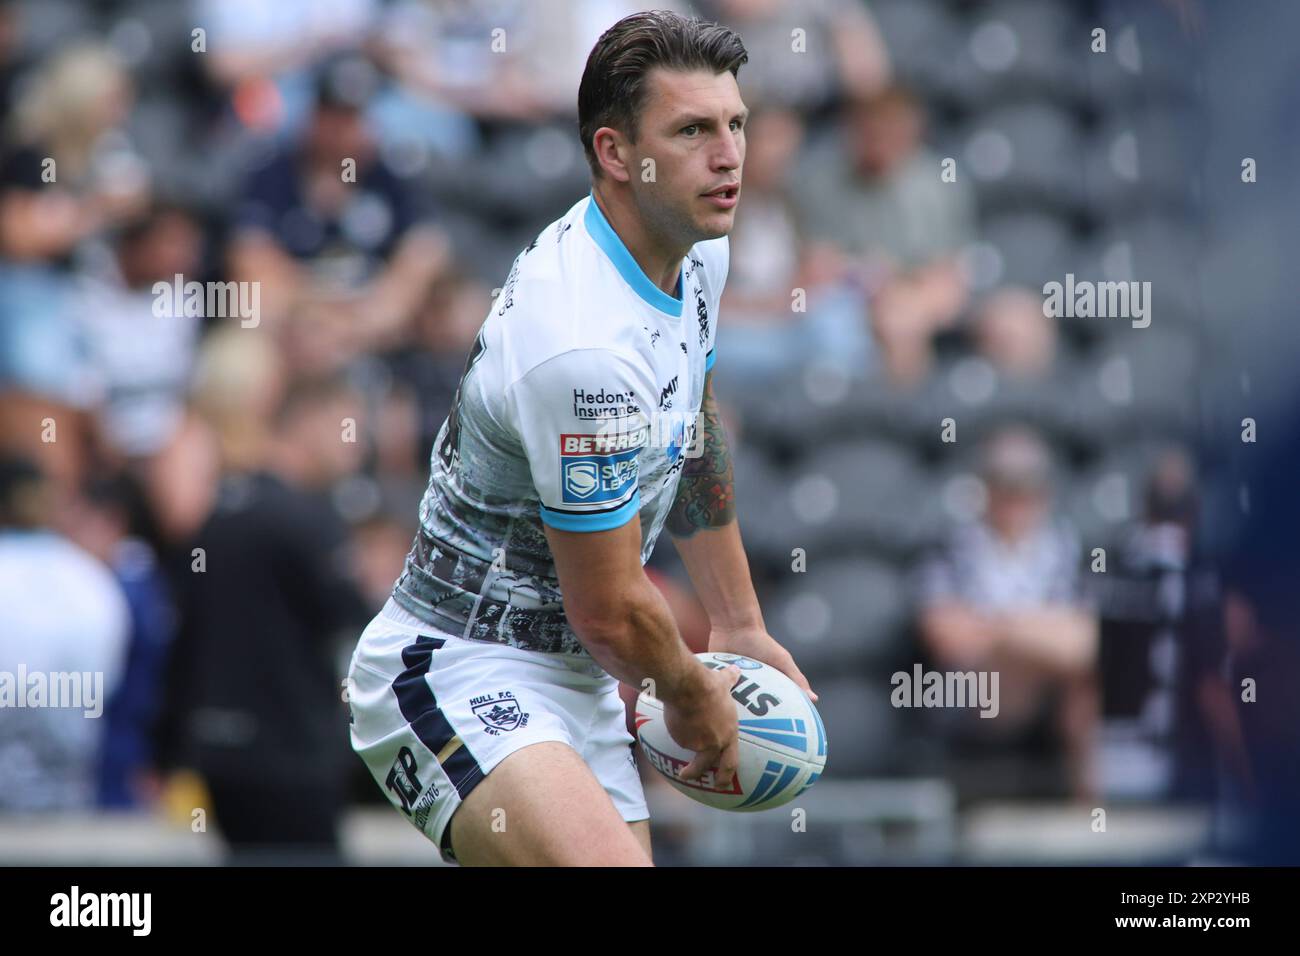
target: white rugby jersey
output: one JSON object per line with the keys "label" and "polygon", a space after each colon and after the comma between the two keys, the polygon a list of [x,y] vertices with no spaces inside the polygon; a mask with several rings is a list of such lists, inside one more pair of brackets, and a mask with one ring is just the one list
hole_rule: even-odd
{"label": "white rugby jersey", "polygon": [[727,237],[696,243],[683,261],[676,297],[663,292],[645,275],[589,193],[519,254],[473,345],[452,408],[434,444],[429,485],[420,506],[420,529],[392,596],[402,607],[439,630],[471,639],[497,641],[544,652],[587,654],[564,618],[558,581],[542,523],[567,531],[607,531],[640,515],[643,565],[649,557],[676,496],[682,466],[694,449],[705,375],[712,367],[718,305],[730,261]]}

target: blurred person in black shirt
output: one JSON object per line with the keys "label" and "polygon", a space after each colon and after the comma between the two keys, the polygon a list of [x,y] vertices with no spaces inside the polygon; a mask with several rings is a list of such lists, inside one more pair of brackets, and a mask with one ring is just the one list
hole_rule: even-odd
{"label": "blurred person in black shirt", "polygon": [[[196,769],[208,787],[219,828],[236,851],[271,845],[321,852],[329,860],[337,850],[337,826],[345,801],[348,766],[346,709],[340,697],[339,637],[354,634],[373,613],[355,582],[346,528],[325,493],[360,464],[359,444],[348,440],[345,419],[356,417],[356,400],[342,379],[333,377],[290,383],[260,436],[256,402],[249,406],[248,435],[241,441],[225,440],[225,468],[214,509],[193,542],[203,563],[181,577],[179,600],[182,622],[171,671],[168,743],[173,765]],[[221,430],[235,430],[236,412],[228,406]]]}
{"label": "blurred person in black shirt", "polygon": [[924,647],[940,667],[958,671],[981,670],[999,674],[997,719],[983,720],[972,710],[944,710],[962,796],[1070,796],[1082,802],[1096,798],[1095,750],[1098,709],[1096,680],[1097,626],[1092,597],[1081,576],[1082,546],[1074,526],[1053,512],[1053,469],[1049,450],[1035,430],[1013,424],[994,433],[983,447],[982,474],[989,495],[984,517],[958,525],[940,548],[917,568],[920,634]]}
{"label": "blurred person in black shirt", "polygon": [[1221,580],[1200,541],[1200,503],[1193,461],[1185,448],[1171,443],[1156,455],[1146,482],[1144,515],[1124,532],[1106,573],[1093,576],[1101,619],[1100,656],[1108,794],[1209,802],[1214,794],[1214,775],[1205,758],[1211,751],[1207,729],[1195,696],[1207,670],[1213,670],[1222,640],[1220,621]]}
{"label": "blurred person in black shirt", "polygon": [[263,319],[273,325],[290,315],[311,314],[316,322],[340,325],[368,347],[392,343],[405,327],[429,282],[450,263],[450,246],[441,230],[432,223],[414,191],[383,161],[366,122],[364,108],[378,88],[379,78],[373,66],[361,57],[346,57],[327,62],[320,71],[315,107],[300,141],[275,149],[247,175],[243,195],[236,209],[228,263],[235,279],[260,281]]}

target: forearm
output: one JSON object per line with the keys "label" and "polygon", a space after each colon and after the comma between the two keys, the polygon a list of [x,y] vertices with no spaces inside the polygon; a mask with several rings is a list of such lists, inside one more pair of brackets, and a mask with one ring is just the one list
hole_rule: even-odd
{"label": "forearm", "polygon": [[1070,674],[1091,668],[1095,661],[1098,639],[1096,619],[1091,615],[1072,607],[1048,607],[995,616],[994,625],[998,635],[998,646],[1026,660],[1061,674]]}
{"label": "forearm", "polygon": [[639,690],[645,688],[647,679],[653,681],[653,695],[666,702],[673,703],[687,700],[701,692],[705,671],[683,642],[666,600],[647,578],[643,587],[639,587],[622,602],[619,614],[599,624],[575,622],[575,629],[596,662],[615,678]]}
{"label": "forearm", "polygon": [[708,532],[723,528],[735,522],[733,467],[728,443],[712,388],[712,372],[706,376],[699,418],[697,443],[683,465],[676,497],[666,522],[667,529],[675,538],[708,537]]}
{"label": "forearm", "polygon": [[383,338],[399,333],[407,319],[417,308],[431,281],[444,272],[449,258],[449,244],[440,230],[429,226],[416,226],[402,239],[390,263],[375,280],[372,299],[366,318],[369,336],[384,345]]}
{"label": "forearm", "polygon": [[734,501],[734,474],[729,446],[713,392],[710,374],[706,381],[700,416],[699,454],[685,462],[677,494],[666,524],[714,629],[732,630],[764,626],[753,586],[736,516]]}
{"label": "forearm", "polygon": [[918,616],[919,633],[924,646],[939,664],[960,669],[981,666],[987,659],[993,635],[978,611],[956,601],[944,601],[923,608]]}
{"label": "forearm", "polygon": [[673,538],[674,542],[690,577],[695,590],[708,615],[711,627],[719,632],[753,628],[766,629],[753,586],[738,524],[734,521],[727,525],[695,536]]}

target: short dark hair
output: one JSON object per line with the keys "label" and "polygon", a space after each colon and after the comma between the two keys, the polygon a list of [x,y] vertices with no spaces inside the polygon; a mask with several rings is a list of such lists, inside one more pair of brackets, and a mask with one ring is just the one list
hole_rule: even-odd
{"label": "short dark hair", "polygon": [[578,93],[579,134],[594,177],[602,175],[594,151],[594,133],[606,125],[619,130],[636,142],[638,115],[645,101],[645,77],[655,66],[684,71],[703,69],[717,74],[728,70],[735,76],[749,57],[740,36],[729,28],[695,17],[687,18],[670,11],[654,10],[626,16],[606,31],[595,44],[587,60]]}
{"label": "short dark hair", "polygon": [[276,427],[283,428],[305,410],[313,410],[336,398],[349,395],[352,391],[352,386],[346,374],[341,370],[307,375],[292,380],[285,389],[272,419]]}

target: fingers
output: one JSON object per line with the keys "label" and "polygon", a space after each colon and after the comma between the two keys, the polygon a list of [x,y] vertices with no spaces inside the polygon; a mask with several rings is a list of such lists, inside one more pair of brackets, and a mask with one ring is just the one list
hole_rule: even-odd
{"label": "fingers", "polygon": [[698,780],[706,770],[711,769],[720,753],[717,749],[709,749],[697,752],[694,757],[680,775],[681,780],[691,782]]}
{"label": "fingers", "polygon": [[[726,744],[720,747],[713,747],[700,750],[682,772],[680,777],[683,781],[692,782],[703,776],[704,772],[711,769],[715,770],[715,779],[720,787],[729,785],[738,765],[738,733],[733,712],[731,728]],[[742,678],[742,672],[734,665],[729,665],[720,672],[726,682],[728,707],[732,706],[729,692]]]}
{"label": "fingers", "polygon": [[792,673],[788,674],[791,678],[809,697],[814,703],[819,699],[817,694],[812,691],[810,684],[806,678],[798,668],[792,662],[791,667]]}
{"label": "fingers", "polygon": [[793,657],[787,655],[780,665],[776,665],[778,669],[788,677],[816,703],[818,696],[812,690],[809,682],[794,662]]}
{"label": "fingers", "polygon": [[680,775],[680,779],[687,782],[694,782],[701,778],[706,771],[713,769],[715,786],[720,789],[725,789],[731,786],[735,775],[738,771],[739,755],[738,737],[734,737],[722,749],[714,748],[698,752]]}
{"label": "fingers", "polygon": [[733,737],[728,745],[723,748],[717,763],[718,768],[715,777],[719,789],[729,789],[738,770],[739,756],[738,737]]}

